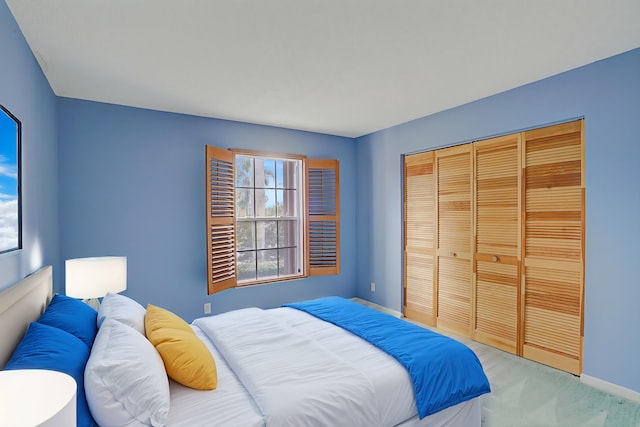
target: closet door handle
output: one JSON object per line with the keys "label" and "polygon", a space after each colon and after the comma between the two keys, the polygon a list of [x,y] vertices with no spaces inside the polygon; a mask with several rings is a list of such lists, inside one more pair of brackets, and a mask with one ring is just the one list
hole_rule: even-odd
{"label": "closet door handle", "polygon": [[499,261],[499,257],[494,255],[493,257],[492,255],[492,260],[493,262],[497,262]]}

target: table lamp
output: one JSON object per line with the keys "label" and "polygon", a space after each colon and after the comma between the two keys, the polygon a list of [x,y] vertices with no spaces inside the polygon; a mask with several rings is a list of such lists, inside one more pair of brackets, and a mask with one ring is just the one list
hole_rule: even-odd
{"label": "table lamp", "polygon": [[88,304],[96,309],[100,306],[98,298],[104,297],[107,292],[117,293],[126,290],[127,286],[127,257],[90,257],[71,259],[65,261],[65,277],[66,295],[71,297],[83,299]]}

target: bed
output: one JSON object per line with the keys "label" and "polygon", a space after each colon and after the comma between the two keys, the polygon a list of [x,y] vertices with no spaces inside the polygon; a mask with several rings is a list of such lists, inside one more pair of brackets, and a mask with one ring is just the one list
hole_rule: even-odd
{"label": "bed", "polygon": [[[400,355],[392,356],[374,345],[383,326],[369,327],[368,322],[390,321],[391,328],[410,324],[385,314],[379,319],[380,312],[341,298],[320,299],[267,310],[249,308],[197,319],[185,331],[176,315],[152,306],[144,307],[122,295],[112,294],[105,299],[97,316],[63,296],[51,295],[51,267],[46,267],[0,293],[0,331],[3,337],[0,347],[0,367],[16,368],[15,357],[34,330],[46,329],[39,324],[66,329],[64,348],[76,346],[72,354],[82,353],[74,369],[79,388],[86,390],[85,402],[78,401],[79,413],[83,405],[88,409],[77,426],[87,425],[95,419],[101,425],[234,426],[336,425],[365,426],[479,426],[481,422],[480,396],[491,391],[480,363],[466,346],[439,335],[433,338],[437,348],[452,345],[464,353],[446,357],[444,368],[433,369],[429,363],[417,369],[404,367],[417,351],[404,350],[406,343],[384,340],[377,344],[392,351],[394,346],[401,347]],[[168,315],[146,330],[170,331],[168,343],[175,343],[178,336],[193,336],[214,362],[215,390],[196,389],[174,374],[175,366],[164,357],[163,344],[144,335],[152,310]],[[450,377],[476,377],[476,383],[461,386],[445,384]],[[63,316],[49,316],[50,307],[64,305]],[[415,375],[428,376],[431,386],[416,385]],[[454,399],[453,403],[438,403],[442,389]],[[211,370],[191,372],[197,381],[207,377]],[[95,317],[94,325],[77,324],[86,315]],[[346,312],[348,318],[346,328],[335,325]],[[184,358],[191,354],[180,349],[177,359]],[[73,315],[73,324],[69,326],[69,312],[82,311]],[[365,331],[362,337],[354,335],[363,327]]]}

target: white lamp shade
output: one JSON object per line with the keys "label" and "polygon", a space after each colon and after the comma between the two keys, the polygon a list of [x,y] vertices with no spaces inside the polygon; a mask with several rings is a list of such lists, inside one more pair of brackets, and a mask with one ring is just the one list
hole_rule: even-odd
{"label": "white lamp shade", "polygon": [[117,293],[126,290],[127,286],[127,257],[92,257],[90,258],[81,258],[66,260],[65,265],[65,277],[66,295],[71,297],[84,299],[97,298],[101,298],[105,296],[107,292]]}

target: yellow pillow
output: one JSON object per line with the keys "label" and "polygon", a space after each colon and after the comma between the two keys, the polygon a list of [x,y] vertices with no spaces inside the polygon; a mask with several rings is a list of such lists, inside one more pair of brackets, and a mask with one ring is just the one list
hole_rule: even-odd
{"label": "yellow pillow", "polygon": [[191,388],[203,390],[211,390],[217,388],[217,372],[215,362],[210,352],[203,342],[197,337],[189,325],[182,319],[170,311],[152,305],[148,305],[145,317],[145,330],[147,337],[162,357],[168,376],[177,382]]}
{"label": "yellow pillow", "polygon": [[159,329],[168,328],[182,330],[189,332],[193,331],[187,322],[172,312],[168,310],[149,304],[147,307],[145,318],[145,331],[148,336],[148,331],[153,331]]}

